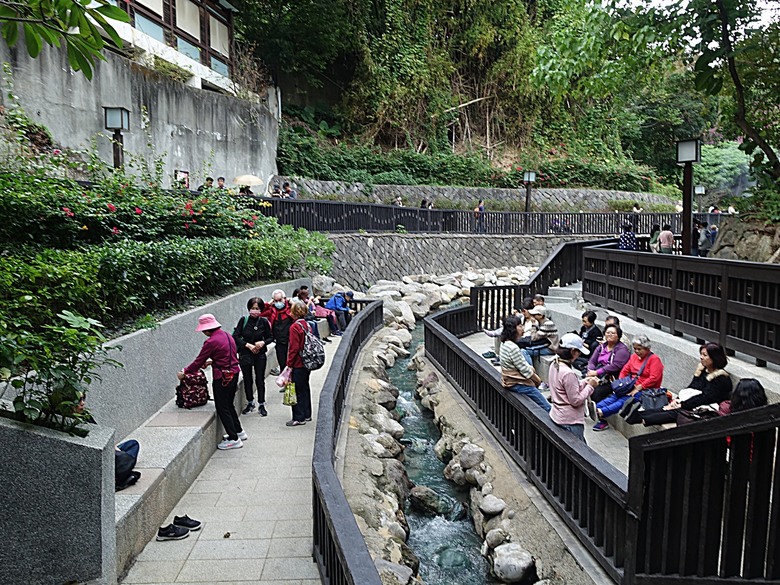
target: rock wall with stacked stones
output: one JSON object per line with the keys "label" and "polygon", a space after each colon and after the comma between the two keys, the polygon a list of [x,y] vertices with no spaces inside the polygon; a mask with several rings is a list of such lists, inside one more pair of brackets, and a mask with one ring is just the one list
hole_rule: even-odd
{"label": "rock wall with stacked stones", "polygon": [[[489,210],[491,202],[514,202],[525,204],[525,189],[388,185],[375,185],[369,189],[364,184],[284,177],[276,177],[272,183],[288,181],[297,188],[302,198],[323,198],[337,196],[340,200],[390,204],[400,195],[408,206],[419,206],[422,199],[433,200],[436,208],[452,208],[454,203],[459,207],[474,207],[479,199],[484,199]],[[610,211],[609,202],[616,200],[638,201],[643,205],[651,203],[674,204],[673,200],[661,195],[620,191],[584,189],[534,189],[532,195],[532,212],[574,211],[597,212]]]}
{"label": "rock wall with stacked stones", "polygon": [[331,274],[338,282],[344,283],[358,290],[365,290],[380,279],[397,280],[408,274],[444,274],[461,271],[471,268],[496,268],[518,266],[537,266],[542,263],[557,244],[563,241],[586,240],[593,236],[564,236],[558,235],[540,236],[520,235],[514,236],[438,234],[332,234],[328,237],[336,246]]}

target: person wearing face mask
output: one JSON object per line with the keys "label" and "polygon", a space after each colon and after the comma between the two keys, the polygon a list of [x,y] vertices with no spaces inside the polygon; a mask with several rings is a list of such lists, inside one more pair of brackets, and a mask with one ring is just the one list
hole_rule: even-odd
{"label": "person wearing face mask", "polygon": [[198,355],[193,362],[177,373],[178,380],[183,380],[186,374],[194,374],[206,366],[212,366],[212,389],[217,414],[227,434],[225,439],[216,447],[221,450],[237,449],[243,447],[243,441],[248,439],[247,433],[243,430],[234,405],[234,400],[238,382],[239,364],[236,355],[236,345],[232,336],[222,329],[220,324],[212,314],[204,314],[199,317],[196,331],[201,332],[207,337]]}
{"label": "person wearing face mask", "polygon": [[270,303],[271,307],[268,317],[272,330],[273,338],[275,342],[275,350],[280,370],[283,370],[287,365],[287,358],[289,342],[289,335],[290,327],[294,321],[290,313],[290,305],[283,290],[277,289],[272,292],[272,298]]}
{"label": "person wearing face mask", "polygon": [[233,337],[238,348],[239,362],[244,381],[244,387],[247,403],[241,414],[247,414],[254,410],[256,405],[252,386],[257,385],[257,408],[260,416],[267,416],[265,405],[265,376],[267,360],[267,347],[273,340],[271,325],[262,314],[266,304],[259,297],[253,297],[246,303],[250,314],[241,318],[233,332]]}

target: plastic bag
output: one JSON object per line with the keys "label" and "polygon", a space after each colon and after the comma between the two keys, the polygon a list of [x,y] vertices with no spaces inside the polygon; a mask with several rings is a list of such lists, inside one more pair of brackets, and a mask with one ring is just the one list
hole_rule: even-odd
{"label": "plastic bag", "polygon": [[297,397],[295,389],[295,382],[290,382],[285,385],[283,400],[283,405],[288,406],[293,406],[297,404]]}
{"label": "plastic bag", "polygon": [[276,383],[280,388],[284,388],[290,381],[292,372],[292,370],[288,365],[276,379]]}

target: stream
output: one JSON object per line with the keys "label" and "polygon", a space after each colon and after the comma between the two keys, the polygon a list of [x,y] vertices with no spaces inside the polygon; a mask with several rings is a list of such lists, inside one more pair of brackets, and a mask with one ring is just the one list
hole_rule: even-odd
{"label": "stream", "polygon": [[[476,534],[468,514],[468,489],[459,487],[443,477],[444,464],[435,456],[434,447],[441,435],[433,420],[433,414],[422,407],[414,397],[416,385],[416,372],[407,370],[411,358],[398,359],[394,367],[387,370],[391,383],[398,388],[400,395],[397,402],[397,409],[404,414],[400,422],[404,426],[405,464],[410,480],[417,485],[423,485],[434,489],[446,503],[448,512],[443,516],[426,516],[415,510],[406,502],[405,511],[411,532],[407,543],[420,559],[420,575],[425,585],[477,585],[501,583],[489,576],[489,564],[480,554],[481,541]],[[419,322],[417,328],[412,331],[411,353],[424,339],[424,326]]]}

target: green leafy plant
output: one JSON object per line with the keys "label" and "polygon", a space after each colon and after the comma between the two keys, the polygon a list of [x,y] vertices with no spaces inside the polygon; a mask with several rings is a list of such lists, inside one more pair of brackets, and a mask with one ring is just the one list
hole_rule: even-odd
{"label": "green leafy plant", "polygon": [[101,322],[65,310],[56,316],[57,320],[33,331],[24,327],[10,331],[5,322],[0,321],[0,398],[12,390],[13,413],[9,415],[17,420],[84,436],[86,430],[77,428],[88,420],[89,414],[80,403],[85,397],[90,383],[99,378],[97,371],[104,366],[122,367],[120,363],[109,357],[109,352],[117,348],[105,348]]}
{"label": "green leafy plant", "polygon": [[173,80],[181,83],[185,83],[193,77],[193,73],[189,70],[185,68],[158,57],[154,57],[154,62],[153,69],[159,73]]}

